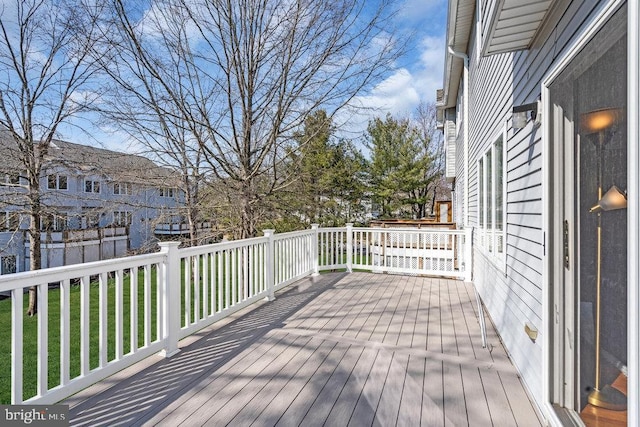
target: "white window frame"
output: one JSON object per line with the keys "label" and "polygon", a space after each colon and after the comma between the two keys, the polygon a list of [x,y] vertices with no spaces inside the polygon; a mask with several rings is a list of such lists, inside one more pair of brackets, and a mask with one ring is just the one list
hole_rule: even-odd
{"label": "white window frame", "polygon": [[131,225],[132,219],[132,213],[129,211],[114,211],[113,214],[113,225],[118,227],[127,226]]}
{"label": "white window frame", "polygon": [[[40,217],[40,230],[42,231],[61,232],[70,228],[69,225],[69,214],[62,212],[54,213],[46,214]],[[49,224],[50,228],[46,228]]]}
{"label": "white window frame", "polygon": [[83,207],[81,217],[81,228],[85,229],[98,228],[100,225],[100,214],[94,209],[96,208]]}
{"label": "white window frame", "polygon": [[[506,206],[506,144],[507,138],[506,125],[502,130],[491,139],[491,143],[483,153],[477,162],[478,207],[477,218],[479,242],[479,247],[488,258],[495,261],[501,271],[505,271],[506,249],[506,225],[507,221]],[[502,230],[497,228],[498,207],[496,202],[497,190],[502,189],[502,201],[500,207],[502,211]],[[502,159],[501,178],[496,167],[496,145],[501,140],[502,145],[501,152]],[[491,188],[488,188],[489,179],[488,172],[488,163],[489,155],[491,160]],[[491,222],[491,227],[487,226],[489,218]],[[490,194],[491,200],[488,199]]]}
{"label": "white window frame", "polygon": [[0,232],[5,232],[9,231],[12,232],[16,231],[20,228],[21,220],[21,216],[19,212],[13,211],[5,211],[0,213]]}
{"label": "white window frame", "polygon": [[113,194],[116,195],[130,195],[131,193],[131,183],[127,182],[117,182],[113,183]]}
{"label": "white window frame", "polygon": [[[18,271],[18,256],[13,254],[7,254],[9,255],[4,255],[0,257],[0,275],[17,273]],[[12,272],[5,271],[5,267],[7,262],[6,259],[12,259],[14,268],[15,271],[10,271]]]}
{"label": "white window frame", "polygon": [[[69,179],[67,175],[61,174],[49,174],[51,175],[47,175],[47,189],[51,190],[55,190],[68,191],[69,187]],[[65,188],[61,188],[61,178],[64,178],[65,186]],[[55,185],[51,186],[52,181],[51,178],[55,176]]]}
{"label": "white window frame", "polygon": [[174,193],[174,188],[166,187],[164,187],[159,189],[160,193],[160,197],[165,197],[170,198],[174,197],[175,191]]}
{"label": "white window frame", "polygon": [[[97,194],[101,193],[101,184],[99,180],[88,179],[84,179],[84,192],[87,193],[92,193]],[[89,184],[90,182],[91,187],[91,191],[87,191],[87,184]]]}

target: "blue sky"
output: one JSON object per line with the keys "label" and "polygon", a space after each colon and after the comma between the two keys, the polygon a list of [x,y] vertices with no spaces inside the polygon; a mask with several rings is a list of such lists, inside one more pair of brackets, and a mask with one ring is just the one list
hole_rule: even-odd
{"label": "blue sky", "polygon": [[442,87],[445,52],[445,39],[447,7],[447,0],[404,0],[400,5],[400,12],[398,16],[398,25],[403,34],[412,34],[406,55],[398,60],[395,72],[380,84],[369,94],[372,104],[397,115],[409,114],[421,102],[435,102],[436,90]]}

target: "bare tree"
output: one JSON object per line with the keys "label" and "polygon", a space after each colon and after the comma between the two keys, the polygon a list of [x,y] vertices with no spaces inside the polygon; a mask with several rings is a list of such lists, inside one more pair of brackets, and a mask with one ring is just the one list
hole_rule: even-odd
{"label": "bare tree", "polygon": [[[202,87],[189,42],[189,16],[181,5],[170,2],[159,2],[147,12],[135,9],[136,4],[125,4],[121,1],[116,0],[111,3],[110,13],[103,16],[115,31],[111,32],[108,39],[96,47],[94,57],[110,78],[110,86],[102,100],[101,111],[106,120],[128,134],[139,145],[138,150],[158,163],[174,170],[180,177],[180,187],[185,196],[183,211],[189,225],[189,244],[194,245],[207,236],[198,236],[197,224],[201,219],[201,189],[204,184],[207,165],[203,160],[204,153],[202,143],[204,132],[198,110],[200,99],[213,92]],[[140,15],[145,19],[133,22],[129,15]]]}
{"label": "bare tree", "polygon": [[420,103],[416,109],[414,116],[414,121],[416,128],[419,132],[422,145],[423,156],[427,157],[429,161],[424,172],[424,178],[425,186],[415,189],[415,198],[425,201],[413,211],[417,218],[425,217],[427,213],[427,205],[430,205],[431,215],[434,214],[435,203],[438,196],[446,190],[447,184],[444,177],[445,159],[444,143],[441,132],[437,128],[437,124],[436,107],[434,103]]}
{"label": "bare tree", "polygon": [[[47,162],[47,155],[60,124],[81,112],[92,98],[84,94],[96,71],[89,59],[90,46],[98,36],[94,12],[98,9],[83,1],[16,0],[13,4],[6,3],[0,13],[0,73],[3,77],[0,81],[0,127],[7,136],[9,146],[23,175],[21,180],[3,184],[23,189],[16,193],[23,196],[22,204],[29,218],[30,267],[34,270],[41,268],[40,223],[45,207],[41,185],[41,173]],[[36,301],[36,288],[31,288],[27,315],[33,315],[37,312]]]}
{"label": "bare tree", "polygon": [[[157,119],[185,129],[203,151],[208,170],[229,190],[228,199],[234,202],[241,213],[240,238],[255,235],[264,199],[290,184],[291,178],[281,166],[294,144],[294,136],[312,111],[323,108],[330,118],[353,103],[356,96],[380,81],[400,53],[393,34],[390,4],[385,0],[378,2],[359,0],[248,0],[234,1],[212,0],[163,0],[154,2],[150,10],[135,12],[121,0],[113,0],[116,21],[120,30],[118,37],[112,37],[123,49],[118,49],[117,65],[111,65],[112,74],[117,74],[130,65],[116,80],[131,93],[131,99],[152,109]],[[166,139],[175,137],[165,132]]]}

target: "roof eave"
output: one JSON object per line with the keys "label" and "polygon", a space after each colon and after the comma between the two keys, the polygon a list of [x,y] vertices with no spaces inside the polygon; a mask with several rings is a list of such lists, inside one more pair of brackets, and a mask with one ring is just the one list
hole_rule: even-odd
{"label": "roof eave", "polygon": [[449,47],[456,52],[467,52],[470,37],[475,15],[475,0],[449,0],[447,23],[446,42],[447,49],[445,55],[444,83],[443,90],[443,95],[437,107],[441,109],[451,108],[456,105],[457,95],[458,89],[464,66],[462,59],[453,55],[449,51]]}

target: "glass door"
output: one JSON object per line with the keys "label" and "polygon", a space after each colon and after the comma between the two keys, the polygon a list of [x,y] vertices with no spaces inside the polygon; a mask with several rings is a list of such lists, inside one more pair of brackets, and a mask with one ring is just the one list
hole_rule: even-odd
{"label": "glass door", "polygon": [[626,425],[627,325],[627,220],[626,199],[627,179],[626,72],[626,7],[622,7],[602,28],[549,87],[550,95],[555,152],[554,190],[561,193],[555,215],[560,215],[553,230],[556,238],[562,241],[562,249],[556,256],[554,277],[558,281],[554,295],[554,305],[559,326],[556,330],[558,348],[553,350],[554,371],[560,374],[562,381],[555,391],[554,402],[576,414],[587,425],[594,425],[599,420],[609,425]]}

